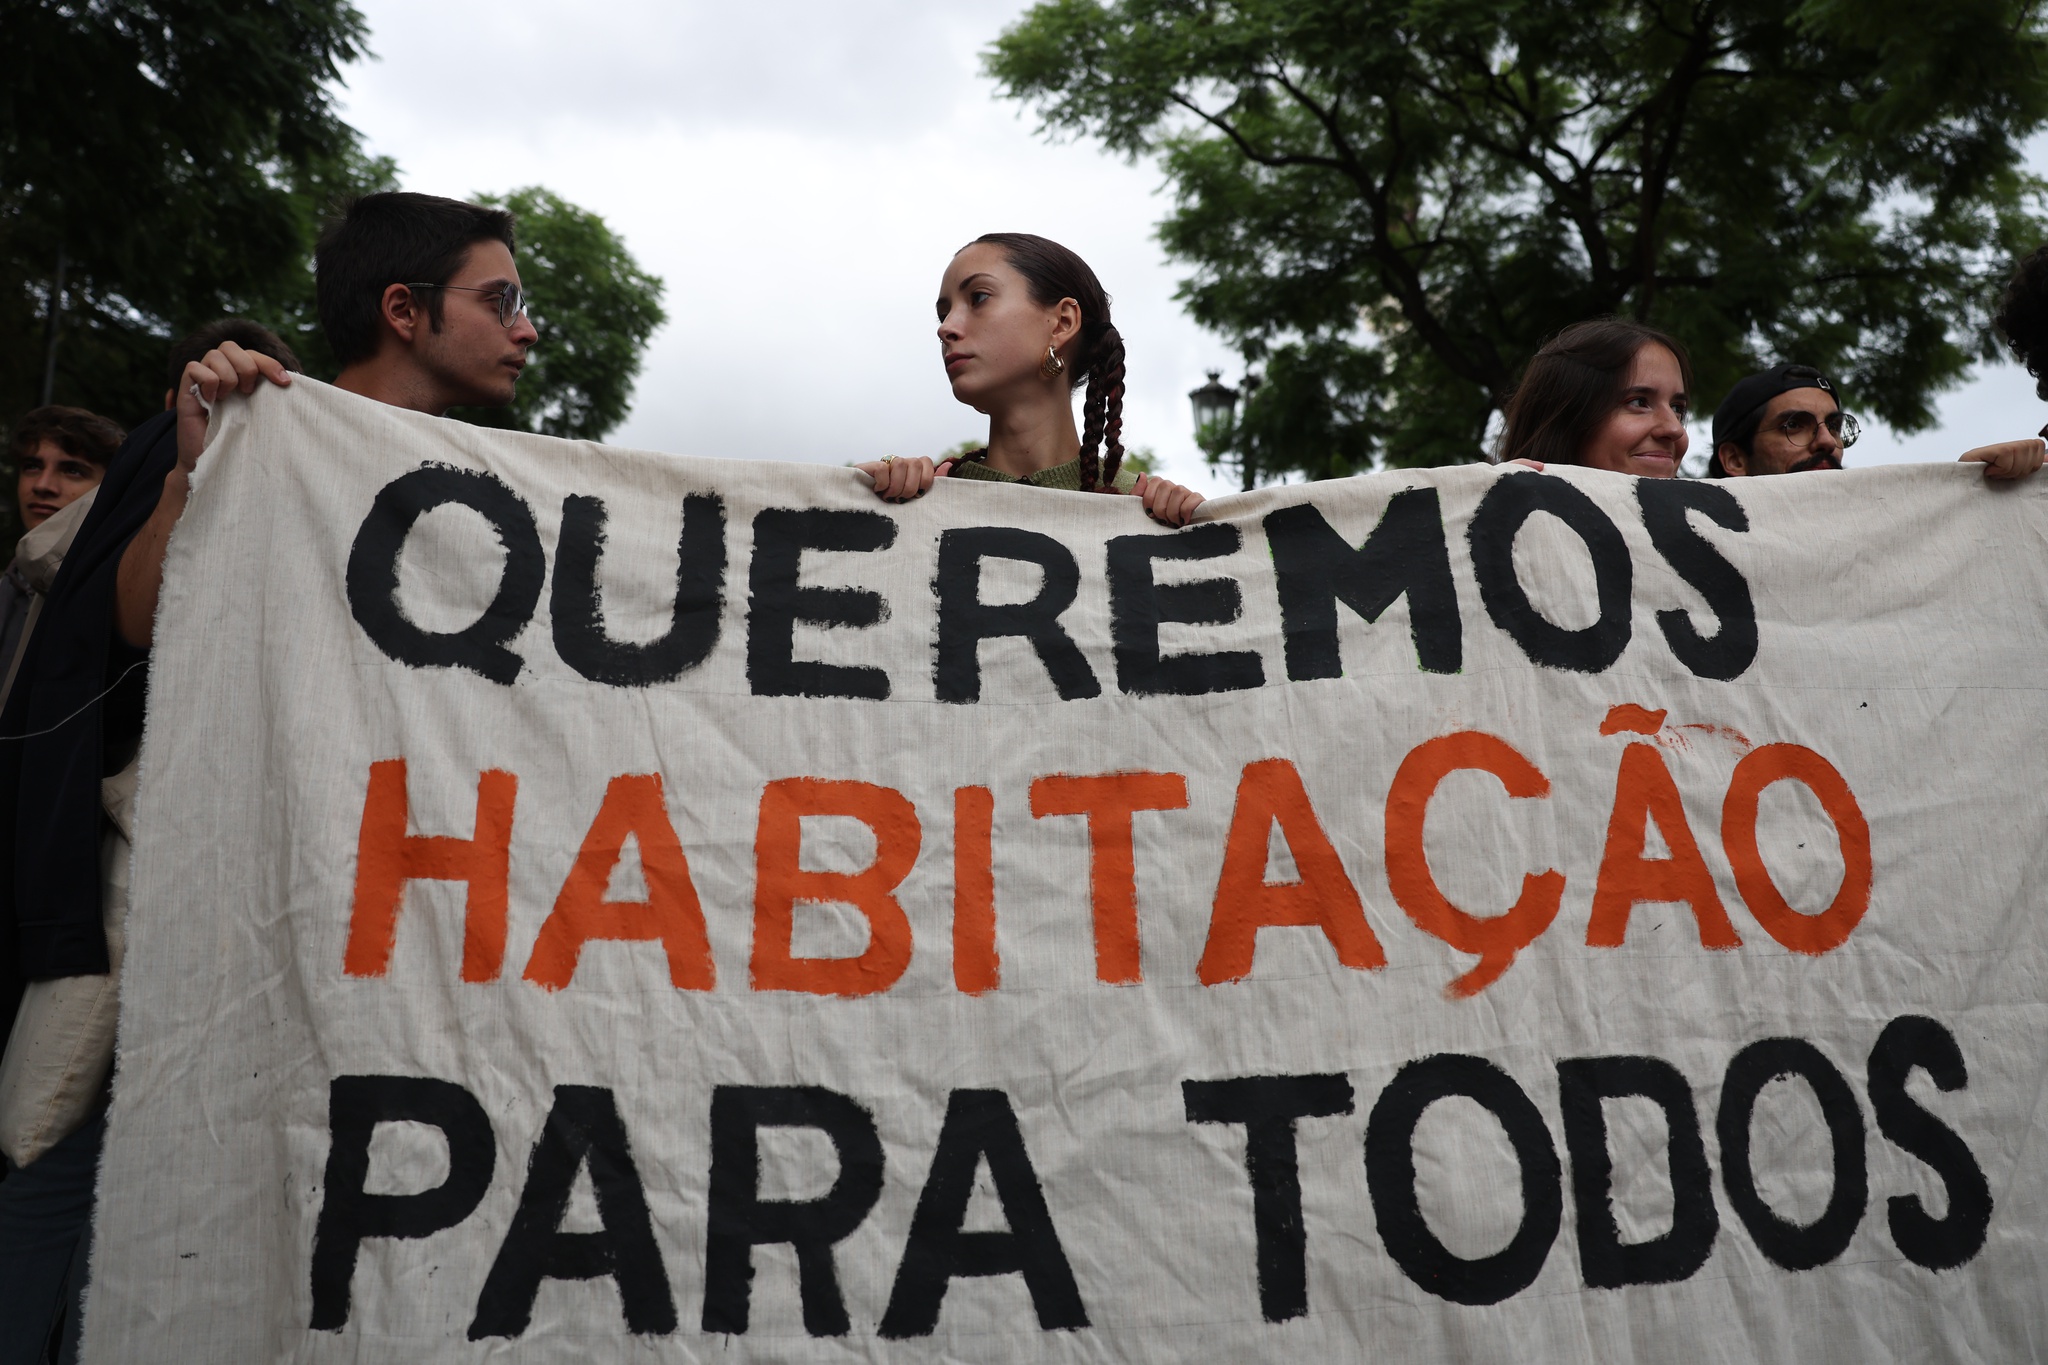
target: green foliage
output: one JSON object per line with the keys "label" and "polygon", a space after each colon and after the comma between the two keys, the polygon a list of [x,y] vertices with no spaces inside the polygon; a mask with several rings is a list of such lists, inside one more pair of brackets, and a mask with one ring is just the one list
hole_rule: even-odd
{"label": "green foliage", "polygon": [[1961,0],[1937,6],[1901,0],[1486,0],[1042,0],[992,46],[986,64],[1007,95],[1035,105],[1049,134],[1092,136],[1126,156],[1157,156],[1176,195],[1159,235],[1171,256],[1193,267],[1180,295],[1197,321],[1231,339],[1266,378],[1211,455],[1273,475],[1477,460],[1485,427],[1541,340],[1576,320],[1617,313],[1669,329],[1689,346],[1704,407],[1745,371],[1786,358],[1840,375],[1855,406],[1904,431],[1929,425],[1934,397],[1995,351],[1984,320],[2012,259],[2048,234],[2039,213],[2043,185],[2023,169],[2020,143],[2048,121],[2048,41],[2034,0]]}
{"label": "green foliage", "polygon": [[280,0],[257,7],[225,0],[11,0],[0,8],[0,417],[10,420],[40,400],[48,348],[47,307],[62,258],[65,285],[53,396],[132,424],[160,405],[166,346],[175,335],[230,312],[245,312],[266,320],[303,294],[309,225],[326,195],[390,171],[361,157],[354,132],[334,114],[330,90],[341,66],[363,54],[364,20],[347,0]]}
{"label": "green foliage", "polygon": [[531,187],[503,196],[480,196],[476,201],[511,210],[517,217],[519,277],[532,299],[528,312],[539,334],[511,409],[461,409],[451,414],[482,425],[514,428],[573,438],[598,440],[625,419],[647,339],[667,318],[660,304],[665,282],[644,270],[600,216],[566,202],[545,188]]}
{"label": "green foliage", "polygon": [[[258,7],[221,0],[11,0],[0,6],[0,420],[10,422],[42,399],[50,298],[62,256],[65,281],[52,397],[135,425],[161,405],[167,348],[178,336],[227,314],[246,315],[279,331],[315,377],[332,378],[338,368],[317,323],[311,253],[324,220],[354,195],[399,187],[395,162],[367,155],[358,132],[336,117],[331,93],[342,66],[365,55],[366,23],[348,0],[274,0]],[[597,438],[624,419],[646,339],[662,321],[660,281],[642,271],[602,220],[538,188],[495,200],[520,215],[522,277],[538,301],[531,312],[542,334],[513,410],[487,419],[555,434]],[[0,542],[5,544],[13,500],[0,498]]]}

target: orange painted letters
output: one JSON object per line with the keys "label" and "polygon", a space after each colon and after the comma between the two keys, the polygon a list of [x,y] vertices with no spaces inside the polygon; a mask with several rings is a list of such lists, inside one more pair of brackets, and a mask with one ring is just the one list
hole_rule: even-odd
{"label": "orange painted letters", "polygon": [[380,977],[388,972],[405,885],[410,880],[447,880],[467,883],[462,980],[481,983],[497,978],[503,962],[507,922],[510,842],[517,785],[514,774],[492,769],[480,773],[472,839],[410,834],[405,759],[372,763],[359,835],[358,860],[344,970],[349,976]]}
{"label": "orange painted letters", "polygon": [[[1653,744],[1631,743],[1624,750],[1618,771],[1615,795],[1586,938],[1589,946],[1617,947],[1623,944],[1632,908],[1638,902],[1687,902],[1692,909],[1703,947],[1732,950],[1742,943],[1729,920],[1683,810],[1682,798],[1660,752]],[[1649,821],[1655,821],[1672,856],[1652,860],[1643,856]]]}
{"label": "orange painted letters", "polygon": [[[921,830],[913,803],[893,789],[863,782],[789,778],[768,783],[762,797],[755,845],[757,868],[754,938],[750,974],[754,989],[797,991],[825,995],[860,996],[886,991],[906,970],[912,955],[912,928],[893,892],[915,864],[921,845]],[[807,871],[800,867],[801,819],[807,815],[849,816],[865,822],[875,834],[877,854],[868,867],[856,873]],[[842,903],[855,907],[868,921],[870,936],[866,950],[852,958],[797,958],[792,955],[794,908],[798,902]]]}
{"label": "orange painted letters", "polygon": [[1441,736],[1416,747],[1402,762],[1388,794],[1385,824],[1386,867],[1391,893],[1417,926],[1459,951],[1479,955],[1480,963],[1448,985],[1453,996],[1473,996],[1503,974],[1521,948],[1545,932],[1559,911],[1566,877],[1556,870],[1525,874],[1520,898],[1504,914],[1488,918],[1474,917],[1451,903],[1436,885],[1427,863],[1423,838],[1428,802],[1443,778],[1462,768],[1493,773],[1511,798],[1546,798],[1551,786],[1543,773],[1505,741],[1487,733],[1467,731]]}
{"label": "orange painted letters", "polygon": [[[1295,765],[1282,758],[1248,763],[1242,774],[1213,906],[1210,933],[1197,973],[1204,985],[1241,980],[1252,971],[1258,929],[1269,926],[1320,927],[1344,966],[1369,971],[1386,965],[1384,952],[1364,917],[1361,899],[1315,814]],[[1275,884],[1265,880],[1271,830],[1277,820],[1301,878],[1295,882]]]}
{"label": "orange painted letters", "polygon": [[953,969],[956,989],[977,996],[1000,986],[1000,962],[996,943],[992,851],[993,798],[989,787],[970,786],[957,789],[955,796]]}
{"label": "orange painted letters", "polygon": [[1136,905],[1133,812],[1184,809],[1188,803],[1186,778],[1178,773],[1122,772],[1084,777],[1049,775],[1034,780],[1028,793],[1034,819],[1060,815],[1086,815],[1091,845],[1091,894],[1098,979],[1111,984],[1136,984],[1142,980],[1139,934]]}
{"label": "orange painted letters", "polygon": [[[659,774],[613,777],[550,915],[541,927],[523,978],[554,991],[570,984],[584,943],[594,940],[662,942],[674,987],[707,991],[715,985],[715,972],[701,907],[682,848],[666,812]],[[644,902],[613,902],[603,896],[629,836],[636,841],[648,895]]]}
{"label": "orange painted letters", "polygon": [[[1780,743],[1762,746],[1745,756],[1737,765],[1723,806],[1722,837],[1740,895],[1763,928],[1782,945],[1796,952],[1815,955],[1826,953],[1846,941],[1868,909],[1873,883],[1873,863],[1869,825],[1845,779],[1823,756],[1800,745]],[[1845,866],[1843,880],[1831,904],[1818,914],[1808,915],[1794,910],[1779,892],[1762,859],[1756,838],[1760,793],[1772,783],[1788,779],[1800,781],[1812,791],[1834,824]]]}

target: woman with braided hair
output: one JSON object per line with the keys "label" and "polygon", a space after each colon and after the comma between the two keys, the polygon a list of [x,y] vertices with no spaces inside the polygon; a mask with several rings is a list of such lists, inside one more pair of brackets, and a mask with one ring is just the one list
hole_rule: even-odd
{"label": "woman with braided hair", "polygon": [[[1039,487],[1137,495],[1150,516],[1168,525],[1185,525],[1204,500],[1200,494],[1164,479],[1121,469],[1124,342],[1111,321],[1109,299],[1087,263],[1058,243],[1030,234],[996,233],[977,238],[954,257],[943,278],[937,309],[944,364],[956,398],[990,417],[987,445],[959,460],[891,459],[856,466],[872,478],[877,495],[898,503],[924,494],[938,476],[1009,482]],[[1071,391],[1086,384],[1081,430],[1074,424]]]}

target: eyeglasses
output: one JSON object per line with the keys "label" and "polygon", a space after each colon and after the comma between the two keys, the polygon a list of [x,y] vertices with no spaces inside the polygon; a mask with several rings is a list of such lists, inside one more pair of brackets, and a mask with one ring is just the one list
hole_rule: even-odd
{"label": "eyeglasses", "polygon": [[1853,445],[1860,435],[1860,424],[1851,414],[1838,410],[1818,419],[1813,413],[1801,410],[1791,410],[1782,415],[1771,427],[1782,434],[1794,446],[1803,448],[1811,446],[1815,439],[1819,426],[1824,424],[1844,449]]}
{"label": "eyeglasses", "polygon": [[517,317],[526,311],[529,301],[517,283],[502,288],[465,286],[427,283],[409,283],[405,286],[410,289],[450,289],[466,292],[476,292],[495,297],[498,301],[498,317],[502,327],[510,328]]}

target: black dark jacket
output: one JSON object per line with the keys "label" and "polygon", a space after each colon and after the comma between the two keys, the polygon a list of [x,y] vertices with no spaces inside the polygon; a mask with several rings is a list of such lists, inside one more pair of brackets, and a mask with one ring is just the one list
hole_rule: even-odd
{"label": "black dark jacket", "polygon": [[12,692],[0,714],[0,1040],[10,1031],[25,982],[109,971],[100,886],[101,779],[127,765],[141,739],[148,653],[120,640],[115,623],[115,579],[123,551],[153,512],[176,458],[175,413],[164,412],[138,426],[114,455],[95,501],[66,555],[29,642]]}

